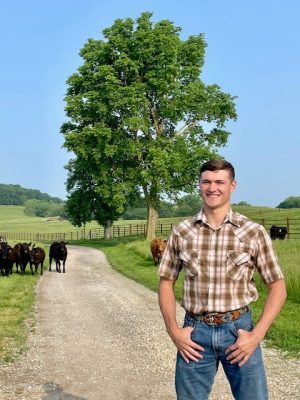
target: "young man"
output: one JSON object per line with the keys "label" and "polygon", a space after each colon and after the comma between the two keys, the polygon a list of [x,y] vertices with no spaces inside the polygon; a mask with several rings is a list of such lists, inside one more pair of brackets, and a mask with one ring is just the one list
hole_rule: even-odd
{"label": "young man", "polygon": [[[229,162],[222,160],[211,160],[201,166],[199,182],[203,205],[202,210],[195,216],[179,223],[171,233],[159,269],[160,280],[159,303],[168,333],[178,349],[175,381],[178,400],[204,400],[208,398],[220,361],[229,381],[233,395],[236,400],[263,400],[268,399],[266,380],[261,352],[260,343],[284,304],[286,297],[286,291],[282,273],[272,246],[271,240],[263,227],[240,214],[233,212],[230,205],[230,197],[236,186],[234,168]],[[255,327],[253,326],[249,304],[257,299],[258,295],[252,276],[256,270],[268,287],[268,295],[260,318]],[[173,288],[182,268],[185,275],[183,289],[182,306],[186,312],[183,328],[179,327],[176,320],[176,305]]]}

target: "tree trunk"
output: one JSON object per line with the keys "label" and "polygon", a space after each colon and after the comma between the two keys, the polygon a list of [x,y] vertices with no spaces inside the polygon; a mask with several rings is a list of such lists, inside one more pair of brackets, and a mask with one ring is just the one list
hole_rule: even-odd
{"label": "tree trunk", "polygon": [[105,240],[107,240],[112,239],[113,235],[112,229],[112,225],[111,220],[107,219],[109,220],[106,220],[106,223],[104,227],[104,236]]}
{"label": "tree trunk", "polygon": [[156,209],[155,209],[153,205],[149,205],[148,208],[148,213],[147,230],[147,234],[146,239],[150,241],[155,237],[155,233],[157,220],[158,218],[158,213]]}

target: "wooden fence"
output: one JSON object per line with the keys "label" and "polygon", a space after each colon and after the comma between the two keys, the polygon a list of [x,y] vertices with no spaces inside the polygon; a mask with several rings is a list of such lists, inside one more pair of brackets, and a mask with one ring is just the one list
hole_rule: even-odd
{"label": "wooden fence", "polygon": [[[26,233],[4,232],[0,232],[0,236],[6,240],[11,239],[11,240],[32,241],[58,241],[63,240],[67,241],[71,240],[74,241],[84,239],[96,239],[104,237],[104,230],[103,226],[98,228],[89,230],[85,229],[62,233]],[[288,232],[287,234],[287,238],[300,239],[300,219],[284,218],[278,218],[274,219],[256,219],[256,221],[264,226],[269,233],[271,225],[283,226],[287,227]],[[138,236],[145,237],[147,225],[144,222],[139,224],[117,225],[113,225],[112,230],[113,237],[117,238],[129,236]],[[156,235],[162,237],[167,237],[175,224],[159,223],[156,228]]]}

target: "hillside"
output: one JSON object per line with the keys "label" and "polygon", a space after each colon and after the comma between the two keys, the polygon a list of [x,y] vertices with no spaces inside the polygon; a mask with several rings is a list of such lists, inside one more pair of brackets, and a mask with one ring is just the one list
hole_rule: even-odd
{"label": "hillside", "polygon": [[23,205],[28,200],[39,200],[54,201],[60,203],[64,201],[56,197],[52,197],[47,194],[35,189],[30,189],[24,188],[19,185],[7,184],[0,184],[0,205]]}
{"label": "hillside", "polygon": [[[58,218],[44,218],[33,216],[27,216],[24,212],[24,206],[10,206],[0,205],[0,232],[16,232],[38,233],[68,232],[79,230],[69,222]],[[282,225],[286,225],[288,219],[291,225],[291,232],[300,236],[300,209],[280,209],[264,207],[244,206],[234,206],[233,209],[260,223],[264,223],[267,229],[273,224]],[[170,227],[186,217],[175,218],[163,218],[159,219],[158,225],[163,224],[166,228],[167,235]],[[145,220],[119,220],[113,224],[119,226],[123,225],[147,223]],[[85,230],[98,229],[99,225],[95,222],[85,224]]]}

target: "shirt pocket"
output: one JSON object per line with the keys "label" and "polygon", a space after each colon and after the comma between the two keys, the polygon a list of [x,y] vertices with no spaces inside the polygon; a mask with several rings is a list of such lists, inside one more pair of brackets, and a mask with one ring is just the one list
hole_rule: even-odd
{"label": "shirt pocket", "polygon": [[181,251],[179,256],[183,267],[184,267],[186,277],[190,277],[191,278],[198,275],[200,266],[198,251],[197,249],[193,249],[189,250]]}
{"label": "shirt pocket", "polygon": [[248,278],[253,275],[254,266],[250,254],[246,252],[236,251],[229,251],[227,254],[227,263],[226,267],[227,277],[232,280],[240,280],[244,278],[250,279]]}

